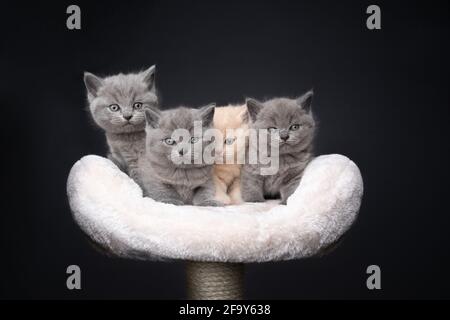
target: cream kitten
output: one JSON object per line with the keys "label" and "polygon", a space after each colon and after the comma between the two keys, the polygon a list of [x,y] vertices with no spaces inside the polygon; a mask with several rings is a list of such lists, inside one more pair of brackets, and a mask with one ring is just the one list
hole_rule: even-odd
{"label": "cream kitten", "polygon": [[216,146],[216,163],[213,169],[213,179],[216,189],[216,194],[215,199],[227,205],[232,204],[238,204],[243,203],[240,187],[240,173],[242,164],[244,159],[238,161],[238,155],[245,155],[246,138],[248,135],[248,118],[246,105],[238,106],[231,106],[216,107],[214,117],[214,128],[219,130],[222,134],[223,138],[223,144]]}

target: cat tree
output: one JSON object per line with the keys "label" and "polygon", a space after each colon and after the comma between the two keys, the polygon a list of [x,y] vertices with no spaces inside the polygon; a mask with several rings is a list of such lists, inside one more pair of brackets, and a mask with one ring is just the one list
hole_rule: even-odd
{"label": "cat tree", "polygon": [[109,160],[98,156],[85,156],[73,166],[68,179],[67,188],[70,206],[75,220],[91,239],[113,254],[125,258],[148,260],[186,260],[188,298],[193,299],[243,299],[243,287],[242,282],[245,263],[297,259],[312,256],[319,253],[337,241],[351,226],[357,216],[363,192],[363,181],[358,167],[346,157],[337,154],[317,157],[308,165],[298,188],[285,205],[279,205],[276,200],[263,203],[247,203],[238,206],[214,207],[177,206],[158,202],[149,198],[144,198],[140,187]]}

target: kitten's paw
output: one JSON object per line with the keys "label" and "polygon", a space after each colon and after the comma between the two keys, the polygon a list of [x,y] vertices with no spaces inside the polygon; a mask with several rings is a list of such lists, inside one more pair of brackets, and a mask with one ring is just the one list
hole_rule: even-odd
{"label": "kitten's paw", "polygon": [[207,206],[218,207],[223,206],[225,205],[221,202],[216,200],[205,200],[203,201],[198,203],[194,203],[194,205],[201,206]]}
{"label": "kitten's paw", "polygon": [[179,206],[181,206],[185,205],[183,201],[176,199],[162,199],[157,201],[165,203],[170,204],[171,204]]}
{"label": "kitten's paw", "polygon": [[265,199],[264,198],[256,197],[247,197],[243,199],[246,202],[265,202]]}
{"label": "kitten's paw", "polygon": [[228,195],[224,194],[218,194],[217,196],[216,194],[215,201],[217,201],[223,203],[223,205],[227,205],[231,204],[232,200],[231,199]]}

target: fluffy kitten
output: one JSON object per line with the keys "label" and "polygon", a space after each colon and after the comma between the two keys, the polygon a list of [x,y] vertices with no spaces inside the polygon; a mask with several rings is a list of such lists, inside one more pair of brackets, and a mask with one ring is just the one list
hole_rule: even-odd
{"label": "fluffy kitten", "polygon": [[[207,164],[203,161],[202,152],[205,146],[210,143],[204,136],[205,130],[211,127],[213,121],[215,105],[209,105],[199,109],[191,109],[183,107],[158,113],[150,109],[145,111],[147,123],[146,130],[146,155],[140,161],[140,178],[144,191],[144,195],[161,202],[179,205],[220,206],[224,204],[214,199],[215,188],[212,179],[212,164]],[[176,138],[173,134],[175,129],[185,129],[188,133],[186,141]],[[202,121],[201,132],[194,132],[194,121]],[[202,160],[198,163],[176,163],[180,159]]]}
{"label": "fluffy kitten", "polygon": [[[315,122],[311,110],[313,92],[309,91],[297,99],[277,98],[262,103],[252,99],[247,100],[248,111],[252,120],[251,127],[255,129],[264,129],[267,134],[275,135],[276,142],[279,146],[279,171],[273,175],[260,175],[261,164],[248,164],[244,165],[241,176],[241,188],[244,201],[253,202],[265,201],[265,197],[281,197],[281,203],[286,204],[287,198],[295,191],[299,184],[305,168],[312,157],[312,144],[315,131]],[[272,140],[268,139],[269,145]]]}
{"label": "fluffy kitten", "polygon": [[243,202],[240,189],[240,174],[242,164],[239,164],[237,154],[245,154],[245,145],[248,134],[248,117],[246,104],[241,106],[229,106],[216,108],[214,118],[214,128],[219,130],[222,134],[223,138],[223,147],[216,146],[216,155],[221,160],[222,164],[215,163],[213,171],[213,178],[216,189],[216,199],[226,204],[239,204]]}
{"label": "fluffy kitten", "polygon": [[137,172],[138,158],[143,154],[145,147],[145,115],[144,110],[147,108],[153,108],[157,111],[158,99],[155,90],[155,65],[140,73],[122,74],[101,78],[85,71],[84,80],[88,93],[89,109],[96,124],[105,131],[107,143],[109,147],[109,151],[108,158],[114,162],[121,169],[135,179]]}

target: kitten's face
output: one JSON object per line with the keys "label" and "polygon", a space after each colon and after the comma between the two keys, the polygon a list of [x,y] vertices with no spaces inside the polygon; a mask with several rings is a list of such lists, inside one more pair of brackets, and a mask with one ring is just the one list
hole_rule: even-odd
{"label": "kitten's face", "polygon": [[90,105],[90,110],[94,120],[101,128],[110,133],[128,133],[142,131],[145,129],[145,109],[150,107],[157,108],[158,100],[154,88],[154,66],[146,71],[136,74],[120,74],[102,79],[90,74],[85,74],[85,82],[88,89],[88,97]]}
{"label": "kitten's face", "polygon": [[[191,109],[183,107],[171,110],[163,111],[158,114],[150,110],[146,111],[147,126],[146,127],[146,145],[147,155],[152,161],[172,167],[186,168],[197,167],[202,167],[206,165],[203,160],[203,152],[205,147],[211,143],[209,140],[204,137],[204,131],[211,127],[214,114],[214,105],[209,105],[200,109]],[[198,131],[194,130],[194,121],[201,121],[202,125]],[[176,135],[177,132],[183,132],[184,136]],[[181,163],[184,159],[186,163]]]}
{"label": "kitten's face", "polygon": [[271,136],[275,143],[279,145],[279,155],[302,151],[310,145],[313,139],[315,130],[315,122],[310,109],[312,98],[312,91],[308,93],[297,99],[277,98],[261,103],[254,104],[255,100],[248,101],[249,108],[257,108],[257,114],[252,125],[253,128],[266,130],[265,132],[269,135],[268,140],[271,144]]}
{"label": "kitten's face", "polygon": [[248,124],[247,107],[245,106],[231,106],[216,108],[214,119],[214,128],[220,131],[223,138],[221,144],[216,146],[216,154],[217,160],[221,161],[224,163],[237,163],[237,158],[238,154],[245,155],[246,139],[248,136]]}

